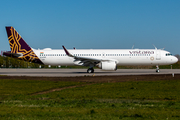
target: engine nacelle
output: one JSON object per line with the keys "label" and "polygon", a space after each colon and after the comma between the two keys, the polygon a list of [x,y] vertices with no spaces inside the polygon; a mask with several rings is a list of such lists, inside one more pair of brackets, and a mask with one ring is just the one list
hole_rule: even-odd
{"label": "engine nacelle", "polygon": [[103,70],[117,70],[117,66],[115,62],[102,62],[98,64],[98,67]]}

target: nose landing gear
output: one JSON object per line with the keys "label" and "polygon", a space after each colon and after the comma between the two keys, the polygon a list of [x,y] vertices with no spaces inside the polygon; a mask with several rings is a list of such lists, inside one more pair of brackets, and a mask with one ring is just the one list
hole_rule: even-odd
{"label": "nose landing gear", "polygon": [[156,72],[159,73],[160,72],[159,67],[160,66],[156,65]]}

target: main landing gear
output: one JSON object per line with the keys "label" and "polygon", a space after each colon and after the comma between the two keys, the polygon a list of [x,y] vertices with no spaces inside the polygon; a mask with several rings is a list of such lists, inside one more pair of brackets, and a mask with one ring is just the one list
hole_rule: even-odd
{"label": "main landing gear", "polygon": [[93,68],[89,68],[87,71],[87,73],[94,73],[94,69]]}
{"label": "main landing gear", "polygon": [[160,66],[156,65],[156,72],[159,73],[160,72],[159,67]]}

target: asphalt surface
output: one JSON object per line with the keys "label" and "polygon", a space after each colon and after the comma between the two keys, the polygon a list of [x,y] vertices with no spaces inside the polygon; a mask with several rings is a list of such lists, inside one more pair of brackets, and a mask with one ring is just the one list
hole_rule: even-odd
{"label": "asphalt surface", "polygon": [[15,76],[28,76],[49,77],[67,77],[84,76],[111,76],[128,75],[155,75],[170,74],[174,75],[176,74],[180,74],[180,69],[160,69],[160,73],[156,73],[155,70],[156,69],[119,69],[115,71],[103,71],[100,69],[95,69],[95,72],[90,74],[86,72],[88,70],[84,69],[11,69],[1,68],[0,71],[0,75]]}

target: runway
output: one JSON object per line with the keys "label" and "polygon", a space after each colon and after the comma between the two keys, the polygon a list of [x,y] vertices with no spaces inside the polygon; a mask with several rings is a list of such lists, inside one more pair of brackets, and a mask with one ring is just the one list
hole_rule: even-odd
{"label": "runway", "polygon": [[40,76],[49,77],[67,77],[84,76],[110,76],[127,75],[147,75],[168,74],[180,74],[180,69],[160,69],[160,73],[156,73],[155,70],[156,69],[119,69],[116,71],[103,71],[100,69],[95,69],[95,73],[86,73],[87,70],[85,69],[9,69],[3,68],[1,69],[0,70],[0,75],[15,76],[37,76],[42,77]]}

